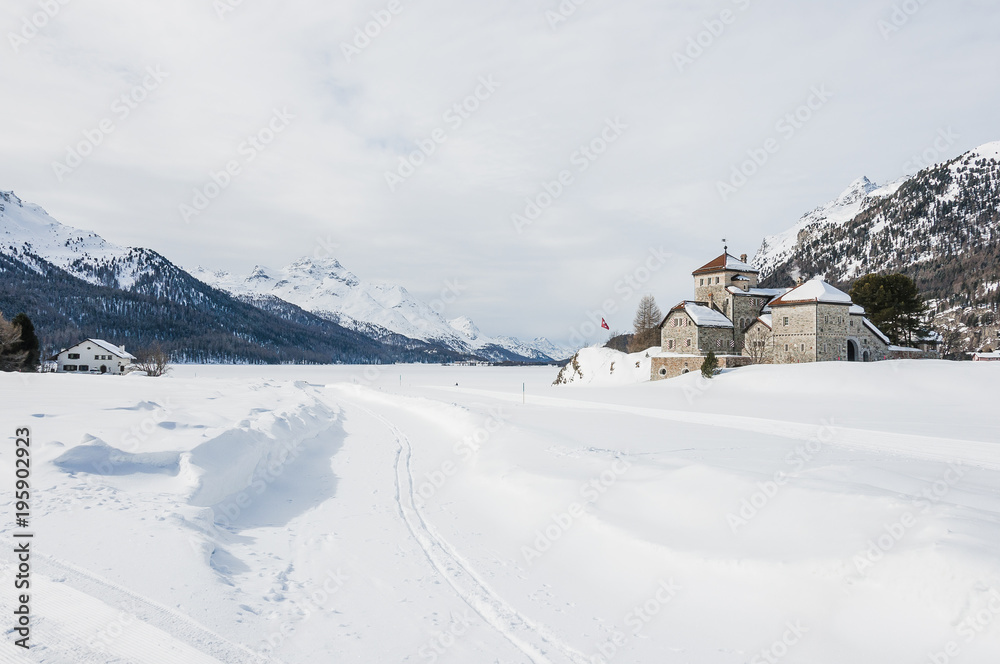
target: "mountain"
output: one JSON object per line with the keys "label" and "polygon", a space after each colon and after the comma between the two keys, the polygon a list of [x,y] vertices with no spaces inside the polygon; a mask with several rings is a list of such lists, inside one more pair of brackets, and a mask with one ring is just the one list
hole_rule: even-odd
{"label": "mountain", "polygon": [[933,310],[933,327],[944,335],[946,352],[955,357],[969,351],[997,345],[997,313],[1000,297],[1000,142],[993,142],[886,186],[878,186],[865,178],[855,181],[839,198],[803,216],[790,230],[765,238],[753,261],[761,272],[763,287],[790,286],[798,276],[822,275],[843,289],[863,274],[901,272],[913,277]]}
{"label": "mountain", "polygon": [[0,192],[0,310],[9,316],[21,311],[29,313],[48,353],[86,337],[102,337],[136,349],[158,340],[183,360],[231,362],[339,362],[448,361],[468,357],[440,345],[397,337],[376,339],[282,301],[260,306],[239,300],[200,281],[153,250],[113,245],[94,233],[59,224],[40,207],[22,202],[13,192]]}
{"label": "mountain", "polygon": [[474,355],[495,361],[514,361],[545,362],[570,356],[572,352],[541,338],[528,343],[506,336],[494,337],[482,334],[472,321],[465,317],[446,320],[436,308],[413,296],[402,286],[363,281],[335,259],[305,257],[277,270],[259,264],[245,277],[223,271],[211,271],[201,267],[190,271],[197,278],[246,302],[265,303],[278,300],[292,304],[342,326],[379,339],[397,336],[441,345],[456,352]]}

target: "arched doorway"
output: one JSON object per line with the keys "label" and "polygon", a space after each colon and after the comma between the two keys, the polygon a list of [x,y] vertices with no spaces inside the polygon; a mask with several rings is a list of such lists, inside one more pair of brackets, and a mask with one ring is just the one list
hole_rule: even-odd
{"label": "arched doorway", "polygon": [[103,374],[107,373],[108,370],[106,365],[102,365],[100,368],[100,373]]}
{"label": "arched doorway", "polygon": [[871,360],[870,352],[866,349],[863,353],[863,361],[866,362],[870,362]]}
{"label": "arched doorway", "polygon": [[848,342],[848,362],[854,362],[858,361],[859,357],[859,350],[856,341],[849,339]]}

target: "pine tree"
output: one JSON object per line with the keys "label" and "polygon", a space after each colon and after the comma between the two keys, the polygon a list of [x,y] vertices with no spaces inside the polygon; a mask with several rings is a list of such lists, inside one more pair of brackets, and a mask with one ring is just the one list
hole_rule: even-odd
{"label": "pine tree", "polygon": [[33,324],[28,315],[22,312],[15,316],[11,323],[20,329],[20,340],[13,345],[13,351],[17,353],[24,352],[26,354],[19,370],[30,372],[37,371],[40,363],[40,342],[36,335]]}
{"label": "pine tree", "polygon": [[710,350],[706,356],[702,364],[701,369],[702,376],[707,379],[713,378],[718,372],[718,364],[715,352]]}
{"label": "pine tree", "polygon": [[868,274],[855,281],[850,291],[850,295],[855,303],[865,308],[867,318],[886,334],[894,345],[911,344],[929,331],[923,321],[927,312],[927,307],[914,281],[906,275],[900,273],[891,275]]}

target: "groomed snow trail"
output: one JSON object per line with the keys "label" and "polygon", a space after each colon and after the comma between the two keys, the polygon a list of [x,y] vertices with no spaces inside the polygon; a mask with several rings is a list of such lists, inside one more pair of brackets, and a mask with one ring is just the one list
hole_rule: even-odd
{"label": "groomed snow trail", "polygon": [[399,513],[412,536],[419,545],[430,563],[455,591],[463,601],[535,664],[552,664],[565,661],[575,664],[589,664],[584,654],[562,641],[547,628],[519,612],[494,592],[462,557],[425,519],[416,502],[411,464],[412,448],[410,440],[394,423],[366,407],[351,400],[350,405],[374,418],[389,430],[397,443],[395,478],[395,499]]}

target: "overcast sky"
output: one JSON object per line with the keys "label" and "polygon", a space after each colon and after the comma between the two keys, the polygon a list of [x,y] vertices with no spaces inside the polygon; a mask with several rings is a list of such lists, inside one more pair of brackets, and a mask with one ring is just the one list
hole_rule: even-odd
{"label": "overcast sky", "polygon": [[[724,236],[732,253],[755,253],[763,236],[781,231],[864,175],[881,183],[917,170],[914,154],[948,158],[1000,137],[1000,4],[992,0],[687,1],[641,0],[384,1],[138,0],[2,0],[0,59],[0,187],[42,206],[61,222],[94,230],[113,243],[152,247],[179,265],[247,272],[257,263],[279,268],[301,256],[330,253],[364,280],[398,283],[429,301],[456,281],[462,291],[445,316],[470,315],[486,333],[566,340],[610,300],[617,310],[605,312],[612,327],[628,329],[638,296],[619,283],[627,274],[642,279],[651,250],[670,254],[642,285],[665,308],[691,295],[690,271],[720,253]],[[745,183],[731,178],[750,150],[762,163]],[[550,204],[536,216],[528,204],[561,178]],[[209,175],[228,166],[238,173],[217,190]],[[195,191],[214,196],[205,210]],[[420,162],[410,173],[399,161]],[[80,164],[71,154],[83,142]]]}

